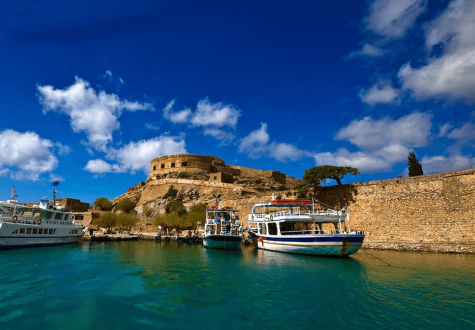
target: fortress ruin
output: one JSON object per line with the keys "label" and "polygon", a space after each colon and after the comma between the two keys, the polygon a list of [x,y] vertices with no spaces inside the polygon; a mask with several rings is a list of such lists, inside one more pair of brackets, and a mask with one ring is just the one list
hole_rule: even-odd
{"label": "fortress ruin", "polygon": [[288,186],[291,188],[300,181],[288,176],[278,171],[271,170],[267,171],[232,165],[226,165],[223,159],[213,156],[207,156],[192,154],[178,154],[166,156],[158,157],[151,161],[150,174],[147,179],[147,183],[156,180],[161,180],[167,178],[185,178],[212,182],[245,184],[249,180],[253,181],[257,180],[270,181],[275,185]]}

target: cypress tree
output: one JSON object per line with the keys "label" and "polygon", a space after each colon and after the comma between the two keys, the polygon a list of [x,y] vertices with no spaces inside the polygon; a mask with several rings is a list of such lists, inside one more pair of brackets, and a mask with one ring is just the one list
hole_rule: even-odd
{"label": "cypress tree", "polygon": [[408,156],[408,163],[407,163],[409,167],[409,177],[423,175],[423,171],[422,166],[416,157],[415,153],[414,152],[410,152]]}

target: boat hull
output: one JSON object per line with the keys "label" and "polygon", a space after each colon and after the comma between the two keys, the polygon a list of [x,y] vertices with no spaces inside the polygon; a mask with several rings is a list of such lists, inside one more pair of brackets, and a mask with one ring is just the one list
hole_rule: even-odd
{"label": "boat hull", "polygon": [[235,250],[240,248],[242,244],[242,237],[237,235],[220,235],[216,234],[214,235],[208,235],[203,238],[203,243],[204,247],[208,248],[226,250]]}
{"label": "boat hull", "polygon": [[322,256],[344,257],[356,253],[361,247],[364,239],[364,235],[352,234],[332,234],[326,235],[322,234],[316,235],[304,235],[282,236],[266,236],[250,232],[249,235],[255,245],[260,249],[281,252],[298,254]]}
{"label": "boat hull", "polygon": [[44,238],[40,237],[13,237],[0,237],[0,249],[22,248],[27,247],[32,247],[45,246],[56,245],[77,243],[81,237],[79,236],[68,236],[66,237],[48,237]]}

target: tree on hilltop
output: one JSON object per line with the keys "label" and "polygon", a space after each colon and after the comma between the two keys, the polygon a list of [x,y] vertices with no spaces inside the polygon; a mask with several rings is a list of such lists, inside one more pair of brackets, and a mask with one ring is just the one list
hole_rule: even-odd
{"label": "tree on hilltop", "polygon": [[345,167],[327,165],[317,166],[306,170],[302,178],[302,181],[293,188],[298,190],[300,194],[307,192],[309,188],[313,188],[315,190],[316,187],[321,185],[321,183],[325,183],[327,179],[334,179],[338,185],[342,185],[341,181],[345,175],[350,174],[359,175],[359,171],[357,168],[349,167]]}
{"label": "tree on hilltop", "polygon": [[407,163],[409,167],[408,171],[409,173],[409,177],[423,175],[423,171],[422,166],[418,160],[414,152],[410,152],[408,156],[408,161]]}

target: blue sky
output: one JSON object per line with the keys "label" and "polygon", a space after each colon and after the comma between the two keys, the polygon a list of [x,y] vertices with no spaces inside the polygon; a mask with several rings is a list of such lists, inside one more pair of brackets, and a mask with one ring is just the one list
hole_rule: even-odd
{"label": "blue sky", "polygon": [[357,167],[362,174],[357,177],[349,176],[344,182],[362,182],[407,175],[407,154],[414,150],[426,174],[466,169],[474,167],[475,116],[475,2],[458,0],[288,1],[88,1],[3,1],[0,5],[0,200],[8,199],[10,185],[16,186],[21,201],[35,201],[45,195],[51,196],[52,182],[59,181],[58,196],[76,198],[92,203],[97,197],[115,198],[131,186],[147,178],[151,158],[167,154],[188,153],[217,155],[228,163],[267,170],[275,169],[300,179],[306,168],[325,164]]}

